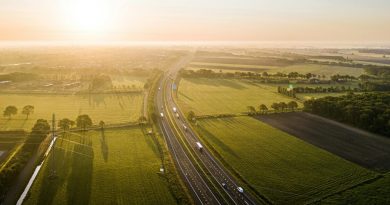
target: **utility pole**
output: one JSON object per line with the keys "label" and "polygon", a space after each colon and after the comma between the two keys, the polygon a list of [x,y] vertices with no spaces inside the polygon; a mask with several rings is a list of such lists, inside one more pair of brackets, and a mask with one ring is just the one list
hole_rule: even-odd
{"label": "utility pole", "polygon": [[51,166],[52,166],[51,169],[51,173],[50,177],[51,179],[55,179],[57,177],[56,173],[55,164],[55,149],[54,145],[55,146],[54,142],[55,138],[55,125],[56,127],[55,120],[55,115],[53,112],[52,119],[52,135],[51,142],[53,143],[51,149],[52,149],[51,152],[52,152],[51,155],[51,163],[52,161]]}

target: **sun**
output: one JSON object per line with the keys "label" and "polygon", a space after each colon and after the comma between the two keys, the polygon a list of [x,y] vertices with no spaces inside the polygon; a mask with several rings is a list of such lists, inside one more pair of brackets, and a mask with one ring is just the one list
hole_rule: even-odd
{"label": "sun", "polygon": [[71,0],[66,2],[66,5],[62,8],[64,8],[64,19],[67,29],[80,34],[102,34],[108,32],[114,23],[112,19],[113,13],[110,8],[108,1],[104,0]]}

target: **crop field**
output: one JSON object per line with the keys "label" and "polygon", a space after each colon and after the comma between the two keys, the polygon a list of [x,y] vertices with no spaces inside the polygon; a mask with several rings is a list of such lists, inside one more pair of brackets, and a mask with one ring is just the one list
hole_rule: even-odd
{"label": "crop field", "polygon": [[302,100],[304,100],[315,99],[324,97],[329,96],[335,96],[335,97],[344,95],[347,93],[300,93],[296,94],[296,97]]}
{"label": "crop field", "polygon": [[[92,119],[95,124],[102,120],[106,123],[115,123],[136,121],[141,114],[142,109],[143,95],[141,94],[102,94],[80,95],[66,95],[44,94],[0,94],[0,110],[3,111],[7,106],[12,105],[18,107],[18,114],[8,119],[8,117],[0,117],[0,130],[25,129],[29,130],[38,118],[51,119],[53,113],[56,113],[56,119],[68,118],[74,120],[81,114],[88,114]],[[30,115],[28,120],[26,120],[26,116],[20,113],[25,105],[30,105],[34,106],[34,113]]]}
{"label": "crop field", "polygon": [[[101,131],[90,131],[86,133],[68,133],[63,135],[57,140],[54,151],[49,156],[31,189],[25,204],[144,204],[175,204],[175,200],[170,193],[166,182],[159,172],[161,161],[158,150],[153,141],[149,136],[143,134],[139,128],[128,128],[124,129],[106,129],[103,134]],[[57,177],[50,178],[54,166]]]}
{"label": "crop field", "polygon": [[182,79],[178,88],[178,100],[181,107],[187,112],[191,110],[195,112],[198,115],[218,114],[247,112],[247,106],[255,106],[256,108],[261,104],[265,104],[270,108],[271,104],[275,102],[288,102],[295,99],[281,95],[277,93],[277,88],[271,85],[251,83],[250,81],[238,80],[217,79],[195,78],[186,78]]}
{"label": "crop field", "polygon": [[249,117],[237,117],[233,118],[213,119],[206,119],[198,121],[198,129],[203,139],[210,146],[212,146],[225,162],[231,166],[237,173],[255,189],[266,196],[272,201],[279,204],[290,204],[288,203],[300,204],[314,200],[335,192],[345,189],[369,179],[376,177],[375,173],[336,156],[328,152],[318,148],[290,135],[257,120]]}
{"label": "crop field", "polygon": [[283,114],[258,116],[259,119],[275,127],[299,138],[318,147],[328,151],[355,163],[368,168],[381,171],[390,171],[390,140],[385,137],[379,136],[339,123],[320,117],[306,113],[281,113]]}
{"label": "crop field", "polygon": [[335,195],[329,197],[325,199],[320,201],[320,203],[327,204],[363,204],[361,205],[368,204],[390,204],[390,175],[388,172],[384,177],[377,180],[371,183],[365,184]]}

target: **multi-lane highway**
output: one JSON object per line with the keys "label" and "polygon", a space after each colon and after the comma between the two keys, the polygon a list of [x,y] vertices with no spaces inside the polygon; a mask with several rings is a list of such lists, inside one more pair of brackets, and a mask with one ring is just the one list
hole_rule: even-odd
{"label": "multi-lane highway", "polygon": [[[200,140],[186,120],[186,119],[174,100],[172,88],[178,71],[192,59],[192,53],[190,55],[182,59],[165,73],[160,83],[159,91],[157,92],[156,105],[158,109],[159,121],[159,125],[166,140],[169,149],[176,162],[176,165],[193,196],[196,203],[203,204],[245,204],[245,205],[262,203],[264,201],[258,202],[244,190],[204,146],[199,150]],[[201,163],[212,180],[201,174],[200,168],[193,165],[194,160]],[[190,160],[189,152],[196,156],[196,159]],[[213,184],[213,190],[209,185]]]}

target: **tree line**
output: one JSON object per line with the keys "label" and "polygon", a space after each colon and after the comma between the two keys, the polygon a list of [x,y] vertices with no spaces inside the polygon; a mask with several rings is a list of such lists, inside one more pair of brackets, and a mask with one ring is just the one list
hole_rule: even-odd
{"label": "tree line", "polygon": [[[293,111],[295,111],[298,107],[298,103],[295,101],[291,101],[287,103],[285,102],[276,102],[270,105],[272,106],[270,106],[274,111],[278,112]],[[261,114],[265,114],[269,112],[269,108],[264,104],[260,104],[257,108],[259,109],[257,109],[253,106],[247,106],[248,114],[252,115]]]}
{"label": "tree line", "polygon": [[[3,116],[6,117],[8,117],[8,119],[11,119],[12,116],[17,114],[18,112],[18,110],[16,106],[10,105],[11,106],[7,106],[3,112]],[[30,105],[25,105],[22,110],[22,114],[26,115],[26,120],[28,119],[29,115],[33,113],[34,111],[34,106]]]}
{"label": "tree line", "polygon": [[375,93],[354,94],[350,93],[347,95],[336,97],[327,97],[316,99],[312,99],[304,102],[304,110],[316,114],[342,122],[350,124],[355,126],[375,133],[382,134],[386,136],[390,136],[390,93],[375,92]]}

